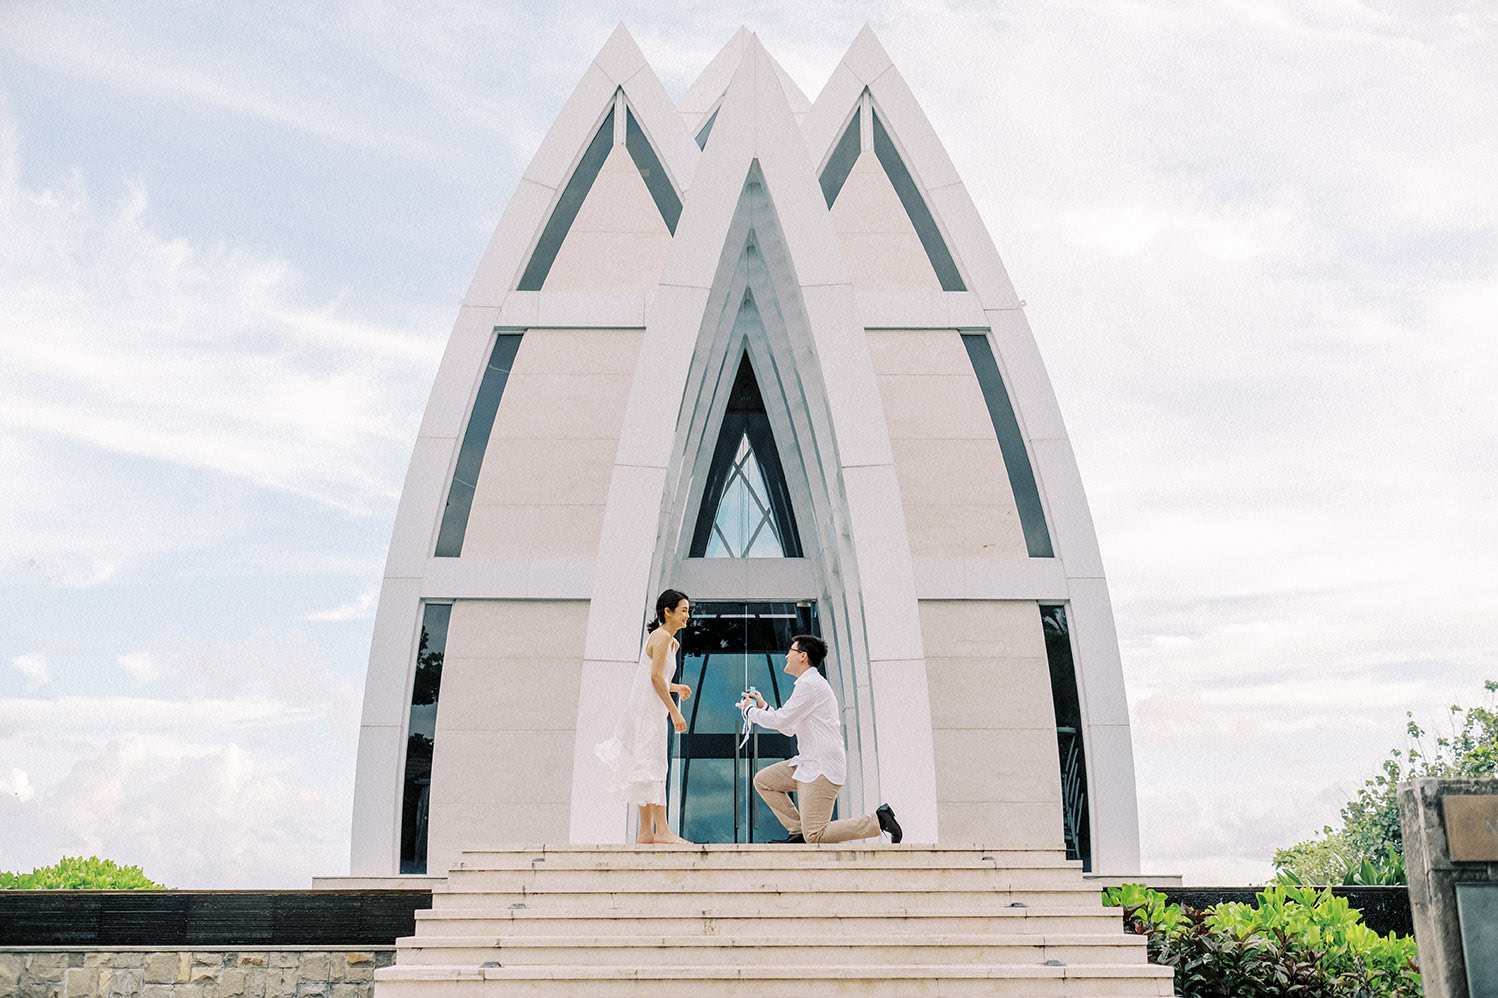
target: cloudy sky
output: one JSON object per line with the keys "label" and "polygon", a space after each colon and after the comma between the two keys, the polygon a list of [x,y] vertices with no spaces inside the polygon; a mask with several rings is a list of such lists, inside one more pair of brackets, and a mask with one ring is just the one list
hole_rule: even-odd
{"label": "cloudy sky", "polygon": [[1498,660],[1498,14],[1487,2],[1314,0],[1013,2],[575,4],[335,0],[317,4],[7,2],[0,20],[0,869],[26,870],[81,851],[136,864],[175,887],[304,886],[312,875],[345,872],[358,716],[376,589],[406,460],[456,306],[519,175],[586,65],[621,18],[676,97],[741,23],[751,26],[807,93],[815,95],[864,21],[878,33],[949,147],[1029,308],[1087,483],[1114,595],[1133,716],[1145,868],[1205,884],[1261,880],[1273,850],[1314,833],[1401,739],[1406,709],[1437,726],[1445,704],[1477,701]]}

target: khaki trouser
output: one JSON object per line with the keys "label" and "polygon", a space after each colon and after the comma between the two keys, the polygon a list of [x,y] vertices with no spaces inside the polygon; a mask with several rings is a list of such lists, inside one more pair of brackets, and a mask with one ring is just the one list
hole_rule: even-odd
{"label": "khaki trouser", "polygon": [[[794,768],[785,760],[758,771],[754,778],[755,789],[790,834],[801,834],[807,843],[832,843],[874,837],[882,833],[877,817],[871,814],[858,818],[829,821],[840,787],[823,776],[810,783],[797,782],[794,777]],[[800,811],[789,796],[794,790]]]}

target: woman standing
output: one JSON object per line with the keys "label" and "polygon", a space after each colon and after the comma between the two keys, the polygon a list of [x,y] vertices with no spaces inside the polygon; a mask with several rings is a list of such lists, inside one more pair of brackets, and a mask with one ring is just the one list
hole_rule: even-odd
{"label": "woman standing", "polygon": [[688,685],[671,683],[679,645],[675,636],[690,619],[690,603],[685,594],[670,588],[657,597],[655,613],[628,698],[621,713],[613,738],[596,746],[596,754],[611,770],[610,790],[627,803],[640,806],[638,844],[685,844],[684,840],[671,831],[667,820],[665,788],[668,769],[666,730],[662,722],[667,716],[678,734],[688,727],[673,694],[683,700],[693,695]]}

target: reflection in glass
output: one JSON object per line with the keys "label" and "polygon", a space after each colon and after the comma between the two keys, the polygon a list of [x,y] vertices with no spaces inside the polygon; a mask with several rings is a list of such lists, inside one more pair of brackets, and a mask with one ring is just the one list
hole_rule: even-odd
{"label": "reflection in glass", "polygon": [[1063,828],[1068,860],[1082,860],[1084,871],[1091,871],[1090,830],[1086,767],[1078,689],[1070,639],[1067,609],[1064,605],[1041,605],[1040,610],[1049,663],[1057,732],[1063,803]]}
{"label": "reflection in glass", "polygon": [[741,439],[713,524],[706,556],[736,558],[759,557],[785,557],[785,551],[774,525],[768,498],[768,488],[746,433]]}
{"label": "reflection in glass", "polygon": [[683,650],[676,681],[690,684],[696,693],[687,704],[688,731],[674,739],[669,790],[671,811],[682,836],[696,842],[761,842],[783,837],[786,832],[753,790],[752,778],[758,770],[795,754],[794,738],[759,728],[747,744],[739,749],[741,717],[734,706],[745,689],[754,685],[771,706],[780,706],[790,695],[794,681],[781,671],[792,638],[798,633],[819,634],[815,603],[697,602],[681,645]]}
{"label": "reflection in glass", "polygon": [[782,466],[757,382],[747,352],[741,359],[704,487],[703,497],[689,553],[690,557],[755,558],[802,557],[802,550]]}
{"label": "reflection in glass", "polygon": [[402,811],[400,873],[426,873],[427,841],[431,775],[437,711],[445,646],[452,604],[427,604],[424,609],[409,718]]}

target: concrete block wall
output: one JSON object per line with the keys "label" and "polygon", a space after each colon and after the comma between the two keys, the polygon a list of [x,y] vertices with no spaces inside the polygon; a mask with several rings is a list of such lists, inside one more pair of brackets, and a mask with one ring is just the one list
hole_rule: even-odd
{"label": "concrete block wall", "polygon": [[0,949],[0,994],[9,998],[314,998],[370,998],[373,992],[374,970],[394,964],[394,947],[355,950],[322,948],[302,949],[168,950],[143,947],[101,949],[47,947],[27,949]]}

